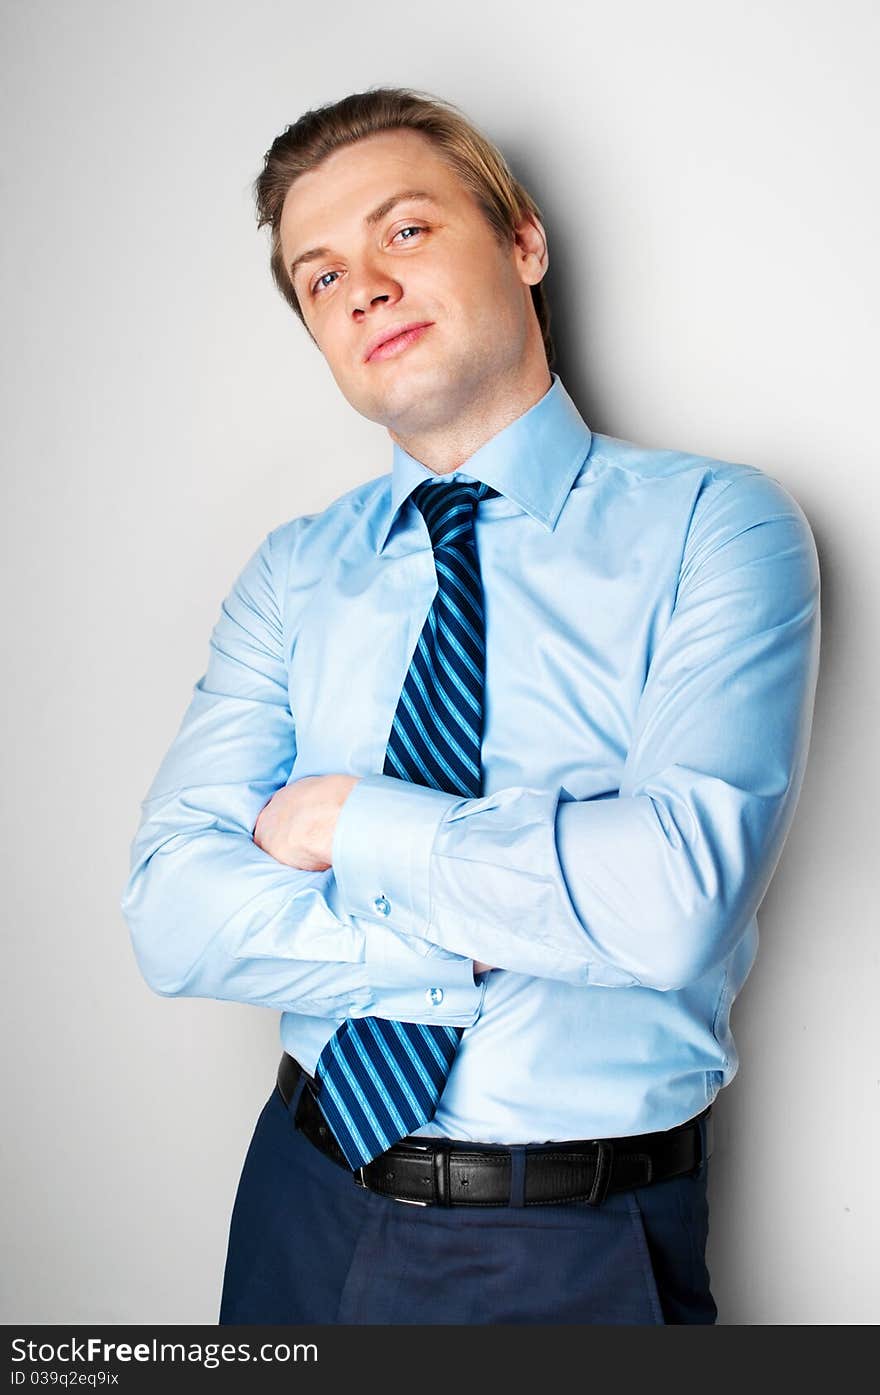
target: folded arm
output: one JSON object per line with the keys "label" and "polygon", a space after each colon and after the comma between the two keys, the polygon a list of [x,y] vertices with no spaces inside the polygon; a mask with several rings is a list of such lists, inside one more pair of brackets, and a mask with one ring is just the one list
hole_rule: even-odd
{"label": "folded arm", "polygon": [[[333,871],[303,871],[282,864],[253,842],[258,815],[273,795],[289,781],[296,753],[295,721],[288,702],[287,671],[273,547],[276,529],[251,556],[225,599],[211,637],[207,670],[197,683],[179,729],[143,801],[121,903],[141,973],[158,994],[220,998],[320,1016],[368,1015],[469,1026],[479,1013],[483,990],[474,980],[472,960],[422,939],[414,940],[378,919],[355,923],[340,902]],[[428,999],[428,990],[443,987],[442,1008]]]}
{"label": "folded arm", "polygon": [[412,937],[505,969],[585,985],[683,988],[720,963],[733,949],[764,897],[792,821],[806,764],[819,655],[819,567],[812,533],[800,507],[772,477],[758,472],[740,476],[717,492],[692,523],[672,613],[651,657],[617,797],[574,802],[560,789],[513,787],[469,800],[375,774],[358,782],[342,809],[333,839],[333,865],[343,906],[352,914],[375,922],[377,898],[387,905],[386,922]]}

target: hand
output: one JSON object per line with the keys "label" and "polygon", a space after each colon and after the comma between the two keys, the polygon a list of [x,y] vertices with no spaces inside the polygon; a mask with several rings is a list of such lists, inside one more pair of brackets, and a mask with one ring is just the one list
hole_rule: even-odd
{"label": "hand", "polygon": [[481,972],[490,971],[495,967],[482,962],[483,961],[473,961],[475,974]]}
{"label": "hand", "polygon": [[325,871],[332,865],[332,849],[333,837],[339,813],[350,791],[360,778],[342,774],[306,777],[296,781],[277,791],[259,814],[252,839],[264,851],[283,864],[306,871]]}

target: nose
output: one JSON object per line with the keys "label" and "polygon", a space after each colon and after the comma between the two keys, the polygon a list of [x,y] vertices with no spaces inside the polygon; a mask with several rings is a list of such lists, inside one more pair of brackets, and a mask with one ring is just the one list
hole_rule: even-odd
{"label": "nose", "polygon": [[395,303],[403,292],[400,283],[380,265],[371,261],[364,261],[350,268],[348,287],[349,312],[356,317],[363,314],[375,304],[380,302]]}

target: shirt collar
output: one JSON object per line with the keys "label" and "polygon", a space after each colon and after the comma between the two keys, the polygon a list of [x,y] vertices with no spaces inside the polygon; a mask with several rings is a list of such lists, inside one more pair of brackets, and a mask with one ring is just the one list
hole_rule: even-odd
{"label": "shirt collar", "polygon": [[[483,444],[454,474],[455,478],[474,479],[488,483],[551,532],[591,446],[592,434],[556,373],[551,373],[552,383],[543,397],[523,414]],[[378,528],[376,552],[381,554],[397,515],[412,491],[425,479],[437,479],[437,475],[394,442],[389,511]]]}

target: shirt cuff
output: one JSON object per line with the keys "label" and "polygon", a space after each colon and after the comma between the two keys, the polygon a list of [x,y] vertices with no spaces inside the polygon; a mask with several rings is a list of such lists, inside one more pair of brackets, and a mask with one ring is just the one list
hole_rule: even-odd
{"label": "shirt cuff", "polygon": [[424,936],[429,923],[431,854],[438,828],[446,815],[463,801],[462,797],[381,774],[363,776],[347,796],[337,821],[332,846],[332,865],[345,912],[400,929],[410,935]]}
{"label": "shirt cuff", "polygon": [[369,927],[366,939],[366,966],[370,997],[368,1006],[362,1015],[374,1015],[392,1020],[464,1027],[472,1026],[481,1014],[487,974],[481,974],[479,982],[475,980],[472,960],[445,950],[426,941],[408,936],[385,924],[372,923]]}
{"label": "shirt cuff", "polygon": [[479,1016],[485,991],[485,975],[475,982],[472,959],[448,951],[425,938],[429,922],[431,853],[438,826],[450,810],[462,802],[462,797],[377,773],[360,779],[343,804],[333,837],[332,862],[337,889],[346,914],[367,921],[366,959],[371,995],[369,1012],[395,1020],[468,1026]]}

